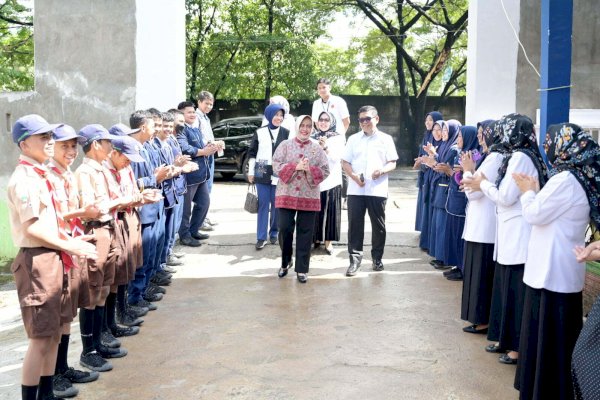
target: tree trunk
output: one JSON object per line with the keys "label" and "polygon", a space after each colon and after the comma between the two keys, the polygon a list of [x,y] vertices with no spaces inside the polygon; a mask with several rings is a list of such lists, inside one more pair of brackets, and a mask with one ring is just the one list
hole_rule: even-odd
{"label": "tree trunk", "polygon": [[271,96],[272,74],[273,62],[272,58],[274,53],[272,40],[274,19],[273,8],[274,1],[271,2],[268,8],[268,30],[270,42],[269,41],[268,47],[266,63],[266,71],[265,94],[265,102],[269,103],[268,102]]}

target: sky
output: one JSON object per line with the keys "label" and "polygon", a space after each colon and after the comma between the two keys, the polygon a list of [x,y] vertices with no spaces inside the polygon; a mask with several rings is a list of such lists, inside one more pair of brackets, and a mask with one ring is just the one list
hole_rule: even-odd
{"label": "sky", "polygon": [[328,27],[327,31],[330,38],[322,38],[317,41],[319,43],[326,43],[334,47],[343,48],[348,48],[353,38],[366,36],[369,30],[373,28],[372,22],[363,16],[347,16],[340,12],[335,13],[334,21]]}

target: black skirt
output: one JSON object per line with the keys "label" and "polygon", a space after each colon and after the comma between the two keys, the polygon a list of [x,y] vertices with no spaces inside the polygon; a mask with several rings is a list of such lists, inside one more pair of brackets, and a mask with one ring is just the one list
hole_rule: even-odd
{"label": "black skirt", "polygon": [[600,352],[600,297],[598,297],[595,302],[576,342],[572,358],[572,377],[576,399],[580,400],[589,399],[600,399],[600,382],[599,378]]}
{"label": "black skirt", "polygon": [[[520,391],[520,399],[559,399],[563,400],[574,399],[574,393],[570,370],[571,366],[571,358],[576,341],[582,326],[582,293],[562,293],[554,292],[544,289],[535,289],[526,285],[518,364],[515,379],[515,388]],[[597,364],[595,370],[597,379]]]}
{"label": "black skirt", "polygon": [[477,325],[484,324],[488,324],[489,320],[495,265],[493,258],[494,248],[494,244],[470,242],[466,241],[465,246],[462,296],[461,319]]}
{"label": "black skirt", "polygon": [[494,276],[488,333],[488,340],[498,342],[503,350],[519,351],[519,344],[525,287],[523,282],[524,264],[512,265],[504,265],[496,262]]}
{"label": "black skirt", "polygon": [[315,225],[314,242],[335,241],[340,241],[341,221],[341,199],[342,189],[341,184],[335,187],[320,193],[321,203],[321,208],[315,220]]}

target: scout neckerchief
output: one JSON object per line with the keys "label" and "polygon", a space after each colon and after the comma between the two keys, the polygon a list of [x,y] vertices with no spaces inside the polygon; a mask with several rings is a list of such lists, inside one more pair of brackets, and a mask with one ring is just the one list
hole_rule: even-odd
{"label": "scout neckerchief", "polygon": [[[75,237],[83,235],[85,231],[85,228],[80,218],[76,217],[69,219],[68,223],[72,237]],[[70,192],[72,188],[71,185],[72,183],[66,173],[62,171],[54,165],[50,165],[50,167],[58,176],[62,178],[64,185],[65,191],[67,196],[67,200],[70,199]]]}
{"label": "scout neckerchief", "polygon": [[[45,181],[55,212],[58,228],[59,238],[63,240],[69,240],[69,236],[66,229],[66,223],[62,215],[60,202],[55,199],[55,194],[53,184],[48,180],[47,171],[43,170],[24,160],[19,160],[19,164],[25,166],[32,167],[33,171],[41,177]],[[61,249],[60,254],[63,264],[65,272],[68,273],[71,268],[75,268],[76,265],[73,260],[71,255]]]}

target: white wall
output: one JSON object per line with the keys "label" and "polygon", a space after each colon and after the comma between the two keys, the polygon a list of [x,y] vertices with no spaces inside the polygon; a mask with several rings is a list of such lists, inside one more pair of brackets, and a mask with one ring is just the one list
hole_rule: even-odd
{"label": "white wall", "polygon": [[[468,51],[467,70],[466,124],[473,125],[482,120],[492,118],[498,118],[507,113],[515,112],[516,106],[516,87],[518,43],[502,9],[501,0],[475,0],[469,2]],[[519,33],[520,7],[520,0],[503,0],[506,10],[515,29]]]}
{"label": "white wall", "polygon": [[137,25],[136,48],[136,57],[137,61],[136,70],[136,109],[143,109],[154,107],[162,111],[176,107],[178,103],[185,100],[186,81],[185,64],[185,4],[183,0],[136,0],[136,21]]}

